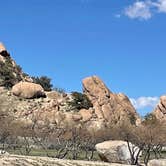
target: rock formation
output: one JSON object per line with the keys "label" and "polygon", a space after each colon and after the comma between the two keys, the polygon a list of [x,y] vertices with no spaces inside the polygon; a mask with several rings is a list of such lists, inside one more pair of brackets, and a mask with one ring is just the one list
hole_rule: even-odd
{"label": "rock formation", "polygon": [[[38,95],[43,95],[43,89],[38,85],[31,83],[21,82],[12,87],[12,91],[1,88],[0,98],[3,98],[5,103],[3,104],[7,105],[8,104],[10,108],[14,113],[17,119],[19,118],[22,121],[23,118],[25,123],[27,118],[28,125],[33,122],[34,116],[37,120],[41,124],[47,121],[52,125],[61,124],[64,126],[67,125],[75,125],[84,124],[88,130],[93,130],[100,131],[105,129],[108,125],[112,124],[116,124],[126,120],[130,121],[131,117],[133,117],[138,120],[139,118],[135,110],[126,96],[122,94],[114,94],[108,90],[108,89],[104,84],[99,78],[95,76],[96,77],[90,77],[83,80],[84,93],[88,96],[93,105],[90,109],[70,110],[70,106],[68,104],[70,100],[72,100],[71,94],[67,94],[59,93],[54,91],[50,92],[46,92],[46,98],[38,98],[30,100]],[[96,82],[93,81],[94,79],[99,82],[96,86]],[[90,79],[90,84],[85,82]],[[11,104],[8,102],[11,101]]]}
{"label": "rock formation", "polygon": [[134,117],[135,119],[139,119],[137,114],[128,97],[121,93],[119,94],[115,94],[110,91],[99,77],[95,76],[93,76],[91,77],[85,78],[83,81],[83,89],[84,93],[88,96],[91,101],[92,102],[94,111],[98,119],[100,119],[106,122],[111,122],[115,124],[120,122],[123,120],[127,119],[129,120]]}
{"label": "rock formation", "polygon": [[159,103],[153,112],[153,113],[156,117],[158,119],[161,121],[165,121],[166,123],[166,96],[161,96],[160,99]]}
{"label": "rock formation", "polygon": [[4,43],[0,43],[0,54],[2,51],[6,51],[6,49],[4,45],[2,44]]}
{"label": "rock formation", "polygon": [[16,63],[12,58],[10,55],[10,53],[6,50],[5,46],[1,43],[0,44],[0,86],[4,86],[8,88],[9,87],[11,88],[12,86],[21,81],[25,81],[32,82],[32,80],[27,74],[23,73],[23,72],[20,66],[16,64]]}
{"label": "rock formation", "polygon": [[[28,123],[29,124],[35,116],[41,124],[46,121],[48,121],[52,124],[55,125],[60,123],[64,125],[68,124],[72,125],[77,124],[84,124],[88,129],[97,130],[104,130],[108,125],[120,123],[124,120],[130,121],[133,120],[139,120],[139,116],[137,114],[128,97],[123,94],[115,94],[111,92],[100,78],[96,76],[88,77],[83,80],[83,95],[87,96],[92,104],[90,107],[86,108],[75,109],[71,108],[70,104],[73,99],[71,94],[60,93],[53,91],[44,93],[43,88],[39,85],[38,85],[29,82],[33,81],[24,74],[19,66],[15,62],[7,51],[4,45],[0,43],[0,63],[1,67],[0,74],[0,86],[8,86],[14,85],[11,92],[2,88],[2,92],[0,94],[0,98],[2,97],[7,100],[3,102],[13,101],[9,109],[14,111],[16,117],[22,119],[27,119]],[[9,72],[12,79],[8,83],[8,74]],[[38,99],[36,97],[44,96],[46,93],[46,98],[42,98]],[[7,73],[2,72],[7,70]],[[30,100],[35,97],[36,99]]]}
{"label": "rock formation", "polygon": [[18,83],[12,87],[12,93],[17,96],[20,97],[27,99],[37,98],[41,97],[45,97],[46,96],[44,92],[44,90],[41,86],[41,85],[33,83],[27,82],[20,82]]}
{"label": "rock formation", "polygon": [[0,62],[3,62],[4,64],[5,60],[5,59],[3,55],[5,54],[3,53],[7,51],[6,50],[5,46],[1,43],[0,44]]}

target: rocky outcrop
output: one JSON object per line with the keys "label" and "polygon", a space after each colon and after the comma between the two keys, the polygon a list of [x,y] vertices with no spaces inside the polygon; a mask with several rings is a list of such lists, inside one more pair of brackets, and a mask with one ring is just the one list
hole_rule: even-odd
{"label": "rocky outcrop", "polygon": [[[30,124],[30,120],[34,119],[34,117],[40,122],[39,124],[46,122],[50,122],[50,125],[55,125],[60,124],[63,126],[70,125],[74,125],[79,126],[80,124],[85,126],[90,132],[99,131],[104,131],[110,124],[114,124],[121,123],[125,120],[129,120],[132,116],[136,119],[140,119],[139,118],[128,98],[123,94],[115,94],[110,91],[103,82],[102,80],[95,76],[96,77],[90,77],[83,80],[84,93],[88,96],[93,105],[90,109],[70,110],[70,106],[68,105],[72,99],[71,94],[57,93],[59,92],[53,91],[49,92],[45,92],[47,98],[36,98],[37,97],[43,96],[44,94],[43,88],[39,85],[27,82],[21,82],[12,87],[12,91],[8,91],[3,89],[3,87],[0,96],[1,99],[2,97],[5,101],[5,106],[10,100],[13,104],[9,104],[10,110],[13,111],[17,118],[23,119]],[[34,100],[31,100],[31,98],[35,98]]]}
{"label": "rocky outcrop", "polygon": [[16,96],[21,97],[27,99],[37,98],[41,97],[45,97],[44,89],[41,86],[41,85],[33,83],[27,82],[20,82],[18,83],[12,87],[12,93]]}
{"label": "rocky outcrop", "polygon": [[[131,160],[131,158],[127,143],[128,142],[120,141],[105,141],[105,142],[97,144],[96,147],[96,149],[102,161],[113,163],[129,164]],[[135,147],[136,152],[139,149]]]}
{"label": "rocky outcrop", "polygon": [[161,121],[165,121],[166,123],[166,96],[161,96],[160,99],[159,103],[153,112],[153,113],[156,117],[158,119]]}
{"label": "rocky outcrop", "polygon": [[10,88],[14,85],[20,81],[25,81],[32,82],[32,80],[27,74],[23,73],[23,72],[20,66],[16,64],[16,63],[12,58],[10,55],[10,54],[2,43],[0,43],[0,86],[4,86],[8,88]]}
{"label": "rocky outcrop", "polygon": [[[113,124],[121,123],[125,120],[129,121],[132,119],[140,120],[134,108],[130,102],[127,96],[121,93],[119,94],[115,94],[111,92],[100,78],[96,76],[88,77],[83,80],[83,87],[84,95],[88,97],[90,101],[91,105],[87,107],[80,107],[76,110],[71,104],[74,100],[71,94],[65,94],[59,93],[55,91],[48,92],[44,92],[43,88],[39,85],[30,82],[34,81],[30,77],[26,76],[21,69],[15,62],[10,55],[3,44],[1,42],[0,47],[0,63],[1,67],[0,74],[0,86],[4,86],[8,88],[13,87],[11,92],[9,91],[10,96],[6,95],[7,101],[12,100],[11,110],[20,118],[31,119],[36,116],[40,121],[48,121],[53,124],[61,123],[78,124],[85,124],[88,130],[104,130],[108,125]],[[38,97],[42,97],[46,95],[46,98],[37,99]],[[33,101],[28,99],[34,98],[36,99]],[[20,98],[14,97],[16,96],[20,97]],[[24,100],[19,100],[21,98]],[[4,95],[4,93],[1,94]]]}
{"label": "rocky outcrop", "polygon": [[88,97],[92,103],[93,104],[93,108],[98,119],[101,119],[105,121],[106,122],[111,122],[115,124],[121,122],[125,119],[129,119],[134,117],[134,118],[139,120],[139,118],[135,110],[127,96],[121,93],[119,94],[115,94],[110,91],[99,77],[95,76],[90,77],[86,78],[83,81],[83,90],[84,92]]}

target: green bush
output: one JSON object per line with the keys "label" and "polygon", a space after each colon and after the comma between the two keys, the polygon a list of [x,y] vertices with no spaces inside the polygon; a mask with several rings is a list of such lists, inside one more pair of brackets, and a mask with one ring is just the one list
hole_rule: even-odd
{"label": "green bush", "polygon": [[151,113],[147,113],[144,118],[143,123],[145,125],[154,125],[158,123],[159,122],[155,115]]}
{"label": "green bush", "polygon": [[32,77],[32,78],[34,82],[34,83],[39,84],[43,87],[45,91],[51,91],[53,86],[51,83],[51,79],[49,77],[45,76],[40,76],[42,77]]}
{"label": "green bush", "polygon": [[88,108],[93,107],[93,105],[89,99],[86,95],[78,92],[72,92],[72,95],[71,93],[73,100],[68,103],[72,108],[77,110],[84,109],[90,109]]}
{"label": "green bush", "polygon": [[20,81],[21,81],[21,77],[19,72],[20,72],[21,69],[19,68],[18,70],[17,66],[13,66],[12,62],[10,58],[11,57],[6,57],[6,61],[4,62],[0,62],[0,86],[5,86],[6,88],[10,88],[16,83]]}

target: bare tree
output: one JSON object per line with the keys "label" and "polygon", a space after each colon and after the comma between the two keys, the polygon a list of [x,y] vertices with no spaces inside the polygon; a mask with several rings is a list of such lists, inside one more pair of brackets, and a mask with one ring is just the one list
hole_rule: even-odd
{"label": "bare tree", "polygon": [[140,165],[139,157],[141,153],[142,152],[143,152],[143,156],[144,164],[147,165],[152,153],[156,154],[155,155],[155,158],[157,158],[161,157],[161,152],[162,148],[166,142],[165,143],[166,135],[166,130],[164,124],[159,121],[154,117],[152,119],[150,118],[144,120],[140,126],[137,126],[129,124],[127,121],[125,121],[119,126],[117,126],[111,129],[112,133],[111,139],[118,139],[123,140],[127,142],[131,158],[131,164],[136,165]]}

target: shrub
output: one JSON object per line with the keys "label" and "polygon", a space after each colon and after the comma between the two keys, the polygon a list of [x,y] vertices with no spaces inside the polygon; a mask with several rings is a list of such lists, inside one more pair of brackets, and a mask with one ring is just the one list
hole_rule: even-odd
{"label": "shrub", "polygon": [[1,78],[0,82],[0,86],[5,86],[6,88],[10,88],[16,83],[20,81],[21,81],[21,77],[17,68],[17,67],[18,66],[14,67],[10,58],[11,57],[6,57],[6,60],[4,64],[4,62],[0,62],[0,78]]}
{"label": "shrub", "polygon": [[69,102],[69,105],[74,109],[80,110],[81,109],[88,109],[93,106],[91,102],[88,97],[84,94],[77,92],[72,92],[72,95],[71,93],[73,100]]}
{"label": "shrub", "polygon": [[151,113],[147,113],[149,114],[146,114],[142,123],[145,125],[155,125],[159,122],[158,121],[155,115]]}
{"label": "shrub", "polygon": [[32,78],[34,82],[34,83],[39,84],[43,87],[45,91],[51,91],[53,86],[51,83],[51,79],[49,77],[45,76],[40,76],[42,77],[32,77]]}
{"label": "shrub", "polygon": [[135,115],[136,114],[130,113],[129,114],[129,118],[131,125],[136,125],[136,121],[137,119]]}
{"label": "shrub", "polygon": [[65,94],[65,90],[63,88],[55,87],[54,86],[53,90],[59,93],[64,94]]}

